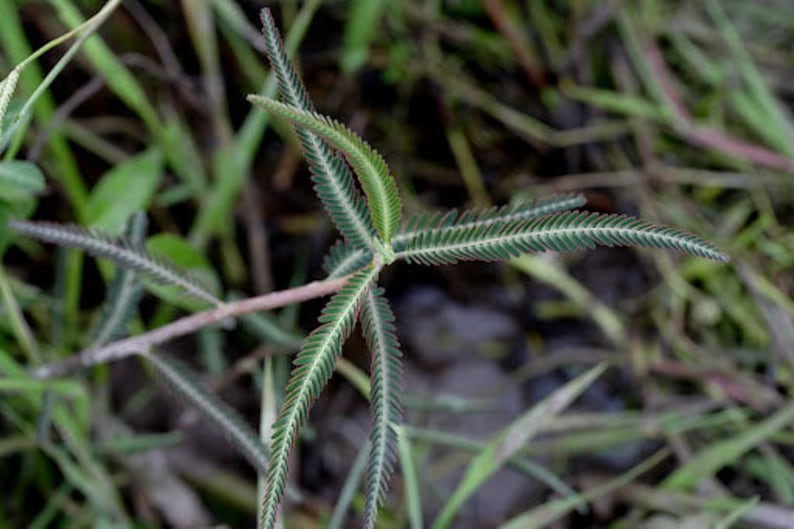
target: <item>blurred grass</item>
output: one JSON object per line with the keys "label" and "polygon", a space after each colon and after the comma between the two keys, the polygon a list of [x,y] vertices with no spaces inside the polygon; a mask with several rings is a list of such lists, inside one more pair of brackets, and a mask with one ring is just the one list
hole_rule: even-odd
{"label": "blurred grass", "polygon": [[[606,358],[628,385],[616,408],[542,414],[543,425],[531,442],[514,447],[504,463],[542,486],[539,503],[522,507],[503,527],[653,527],[663,518],[676,524],[709,519],[718,527],[786,527],[794,515],[794,436],[791,430],[794,382],[794,133],[792,81],[794,10],[788,1],[622,2],[608,1],[323,2],[274,2],[290,53],[300,50],[305,76],[319,109],[352,123],[390,159],[411,209],[494,204],[559,191],[585,191],[596,210],[632,213],[699,233],[721,245],[733,258],[729,266],[649,252],[523,257],[504,269],[503,281],[538,317],[526,339],[535,356],[514,377],[528,387],[548,373],[571,375]],[[286,284],[315,272],[297,254],[319,254],[329,236],[303,171],[295,168],[292,137],[241,102],[248,91],[274,92],[261,52],[256,15],[232,0],[126,5],[116,10],[33,105],[33,120],[19,129],[5,153],[0,171],[0,220],[19,215],[121,229],[130,214],[145,209],[155,225],[150,243],[226,288],[251,291],[253,285]],[[156,451],[178,438],[137,435],[102,441],[98,435],[107,417],[131,419],[154,397],[148,382],[122,403],[110,368],[45,385],[28,377],[25,368],[83,348],[102,299],[104,276],[73,252],[57,267],[52,249],[12,238],[0,275],[0,499],[0,527],[74,527],[105,523],[120,527],[160,527],[168,512],[142,509],[129,498],[145,497],[146,487],[102,447],[126,445]],[[281,318],[251,317],[235,335],[205,334],[196,346],[207,374],[272,409],[289,365],[285,356],[271,356],[264,376],[256,359],[298,346],[304,320],[291,308]],[[487,462],[491,443],[409,425],[400,430],[400,476],[383,515],[383,527],[420,527],[433,521],[428,495],[439,479],[429,458],[433,449],[444,445]],[[5,77],[38,46],[72,29],[101,9],[101,1],[0,1],[0,76]],[[172,462],[168,469],[181,491],[199,494],[218,519],[245,526],[256,508],[253,479],[232,469],[215,483],[210,470]],[[32,96],[73,40],[24,68],[8,109],[9,118]],[[360,506],[360,489],[340,497],[317,494],[308,504],[331,516],[340,527]],[[653,448],[623,468],[590,468],[587,460],[639,444]],[[172,318],[176,308],[147,301],[132,328],[142,330]],[[351,361],[338,368],[364,394],[367,380]],[[466,501],[455,499],[440,521],[465,517]],[[455,402],[448,413],[483,409],[481,402]],[[480,473],[464,496],[490,486]],[[251,256],[261,247],[271,279]],[[606,512],[592,508],[597,500],[619,506]],[[412,280],[408,272],[395,272],[394,285]],[[9,235],[0,223],[0,250]],[[289,527],[303,527],[297,514]]]}

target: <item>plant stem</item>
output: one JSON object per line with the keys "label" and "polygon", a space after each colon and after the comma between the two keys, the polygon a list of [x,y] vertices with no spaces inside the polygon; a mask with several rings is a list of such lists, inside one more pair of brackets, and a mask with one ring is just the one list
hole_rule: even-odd
{"label": "plant stem", "polygon": [[347,277],[317,281],[297,287],[241,300],[184,317],[171,323],[140,335],[120,340],[103,347],[86,350],[63,361],[43,365],[32,370],[32,375],[37,378],[50,378],[64,375],[77,369],[120,359],[135,354],[146,354],[155,346],[214,324],[219,324],[236,317],[253,312],[268,310],[330,294],[342,288],[349,278]]}

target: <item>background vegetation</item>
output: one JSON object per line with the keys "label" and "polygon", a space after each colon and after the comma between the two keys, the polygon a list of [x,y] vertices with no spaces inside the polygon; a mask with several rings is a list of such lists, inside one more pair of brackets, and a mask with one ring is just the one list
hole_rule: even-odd
{"label": "background vegetation", "polygon": [[[790,527],[794,512],[792,368],[794,364],[794,122],[790,116],[794,92],[794,10],[788,1],[437,0],[308,2],[270,3],[319,110],[351,125],[389,159],[409,212],[499,203],[560,192],[582,192],[593,210],[634,214],[707,236],[732,256],[730,265],[648,251],[603,248],[590,253],[523,257],[503,266],[476,264],[436,269],[399,265],[383,278],[406,352],[406,435],[401,441],[402,462],[381,516],[381,527],[427,527],[453,513],[456,527]],[[270,89],[258,26],[259,3],[224,0],[153,2],[124,1],[61,71],[6,147],[0,178],[0,449],[0,527],[80,527],[117,521],[127,527],[253,526],[258,500],[255,472],[196,413],[166,392],[143,364],[130,359],[51,382],[28,378],[24,369],[68,356],[92,343],[90,329],[101,313],[110,266],[8,233],[5,219],[25,217],[78,223],[120,233],[134,212],[147,211],[149,246],[217,287],[252,295],[320,278],[322,258],[336,236],[316,200],[293,133],[247,105],[244,94]],[[285,527],[357,527],[362,506],[360,449],[367,435],[367,402],[360,392],[366,357],[361,341],[348,345],[338,376],[314,408],[294,462],[294,498],[286,510]],[[319,301],[245,320],[233,333],[215,328],[172,344],[166,349],[202,373],[203,381],[251,421],[268,425],[283,393],[290,357],[318,317]],[[102,9],[103,1],[0,1],[0,71],[3,77],[39,47]],[[70,46],[71,39],[24,68],[4,121],[4,132]],[[610,366],[565,413],[525,414],[538,401],[603,360]],[[161,325],[195,304],[161,289],[145,295],[130,327],[135,333]],[[23,189],[12,177],[23,159],[36,163],[44,177]],[[521,441],[504,458],[490,455],[511,441]]]}

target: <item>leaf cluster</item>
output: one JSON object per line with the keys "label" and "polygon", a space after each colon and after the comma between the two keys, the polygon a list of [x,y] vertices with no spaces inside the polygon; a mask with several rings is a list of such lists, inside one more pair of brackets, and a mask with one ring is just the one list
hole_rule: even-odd
{"label": "leaf cluster", "polygon": [[[329,276],[352,275],[346,287],[332,298],[319,318],[322,325],[308,336],[296,360],[285,400],[274,426],[271,456],[260,526],[269,529],[275,527],[278,509],[286,484],[290,453],[311,406],[330,377],[343,345],[358,318],[371,354],[371,428],[364,519],[364,528],[374,528],[379,504],[383,499],[394,464],[397,442],[394,428],[401,418],[401,352],[395,332],[393,312],[376,281],[382,268],[398,259],[429,265],[449,264],[462,260],[498,261],[530,252],[590,249],[598,245],[618,245],[668,249],[717,260],[728,259],[716,247],[694,235],[627,216],[569,211],[585,203],[580,195],[566,195],[494,209],[415,215],[402,222],[402,206],[395,179],[381,155],[341,123],[315,112],[300,78],[287,58],[270,12],[266,9],[261,13],[268,58],[276,73],[281,101],[251,94],[248,101],[277,117],[290,122],[299,135],[319,196],[344,238],[332,248],[325,264]],[[351,169],[364,193],[363,200],[352,180]]]}
{"label": "leaf cluster", "polygon": [[[367,453],[364,528],[375,527],[379,505],[383,502],[398,452],[397,427],[401,421],[402,355],[396,333],[394,314],[378,280],[383,268],[398,260],[427,265],[448,265],[463,260],[498,261],[533,252],[585,250],[600,246],[627,246],[665,249],[722,261],[728,258],[710,243],[693,234],[624,215],[608,215],[575,210],[586,203],[581,195],[563,195],[494,208],[417,214],[405,218],[396,180],[383,156],[340,122],[317,113],[301,80],[286,53],[270,11],[264,9],[261,15],[268,59],[276,76],[280,101],[256,94],[248,97],[249,102],[295,127],[311,172],[318,197],[342,236],[329,252],[324,264],[329,278],[348,277],[345,286],[334,295],[323,310],[317,327],[305,340],[295,360],[283,404],[274,423],[268,452],[239,417],[194,382],[184,367],[143,350],[166,381],[222,429],[260,471],[267,473],[260,523],[264,529],[276,527],[279,507],[287,485],[290,455],[313,404],[330,379],[345,342],[359,323],[371,356],[371,428]],[[76,226],[13,220],[9,225],[23,234],[63,246],[79,248],[94,256],[109,259],[133,275],[118,274],[111,298],[115,300],[96,336],[97,343],[109,341],[140,295],[136,273],[178,288],[220,308],[223,304],[216,295],[168,262],[150,253],[137,237],[126,238]],[[32,174],[21,180],[0,166],[0,188],[27,194],[40,187],[40,175]],[[0,110],[4,110],[10,84],[0,86]]]}

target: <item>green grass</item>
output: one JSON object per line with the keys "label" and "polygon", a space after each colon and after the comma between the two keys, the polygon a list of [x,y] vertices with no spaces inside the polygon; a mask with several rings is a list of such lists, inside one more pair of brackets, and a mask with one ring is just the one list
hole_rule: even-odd
{"label": "green grass", "polygon": [[[647,251],[518,257],[488,281],[507,290],[534,315],[521,323],[532,358],[506,374],[528,386],[550,373],[569,383],[606,357],[610,368],[596,381],[621,396],[615,409],[602,409],[587,391],[568,409],[533,402],[488,439],[452,434],[420,420],[440,407],[459,424],[500,392],[474,400],[428,401],[407,385],[405,401],[413,422],[399,430],[397,475],[380,515],[381,527],[451,527],[470,516],[471,497],[500,482],[487,479],[498,470],[518,473],[541,492],[500,522],[502,527],[574,527],[574,520],[614,527],[648,527],[662,516],[676,524],[707,518],[717,527],[770,526],[769,518],[794,516],[792,393],[794,386],[794,235],[794,125],[789,78],[794,12],[786,2],[623,2],[611,13],[599,2],[498,1],[511,24],[527,29],[528,43],[513,39],[478,2],[328,3],[275,3],[289,53],[302,50],[304,77],[320,111],[342,118],[390,160],[407,211],[506,203],[513,198],[583,191],[598,211],[630,213],[709,237],[732,256],[730,266]],[[261,249],[278,289],[317,273],[317,256],[328,248],[328,222],[313,205],[307,173],[294,161],[296,141],[284,127],[271,129],[267,115],[245,105],[245,93],[276,94],[257,45],[259,21],[229,0],[157,4],[147,33],[123,6],[109,13],[98,34],[78,32],[24,67],[8,104],[0,138],[29,101],[33,104],[5,139],[0,166],[0,407],[0,527],[159,527],[174,513],[148,498],[144,512],[137,507],[149,489],[131,461],[142,453],[196,450],[193,428],[177,434],[173,422],[145,423],[153,407],[166,406],[146,368],[124,363],[123,369],[142,373],[128,381],[106,366],[48,383],[31,378],[28,369],[72,354],[89,345],[112,268],[11,235],[5,224],[10,217],[55,220],[120,232],[134,212],[146,211],[151,223],[149,246],[223,289],[251,293],[261,272],[252,256]],[[228,390],[253,424],[263,395],[263,432],[282,398],[290,358],[318,314],[313,306],[247,317],[233,333],[211,334],[177,344],[212,386]],[[211,446],[202,455],[220,476],[170,460],[163,471],[216,524],[254,526],[257,478]],[[0,2],[0,78],[42,46],[98,13],[102,2]],[[305,498],[285,511],[285,528],[301,527],[301,517],[319,518],[333,527],[357,526],[364,504],[362,471],[351,456],[343,474],[320,486],[292,478],[293,494]],[[174,293],[156,291],[179,307],[148,297],[129,323],[133,333],[148,330],[195,306]],[[349,359],[336,366],[345,379],[322,406],[346,398],[361,407],[347,384],[368,395],[367,376],[357,366],[354,344]],[[438,283],[471,300],[483,267],[438,272]],[[311,462],[355,446],[308,433],[300,451]],[[624,468],[590,467],[587,462],[630,446],[647,447]],[[322,434],[353,421],[352,417],[311,417]],[[515,46],[534,57],[546,83],[537,86]],[[71,98],[93,78],[100,88],[70,112]],[[413,272],[399,267],[388,280],[396,293]],[[621,505],[602,516],[591,507],[602,498]],[[455,471],[463,477],[442,494],[438,487]],[[118,436],[105,436],[116,421],[128,426]],[[507,437],[516,442],[500,452]]]}

